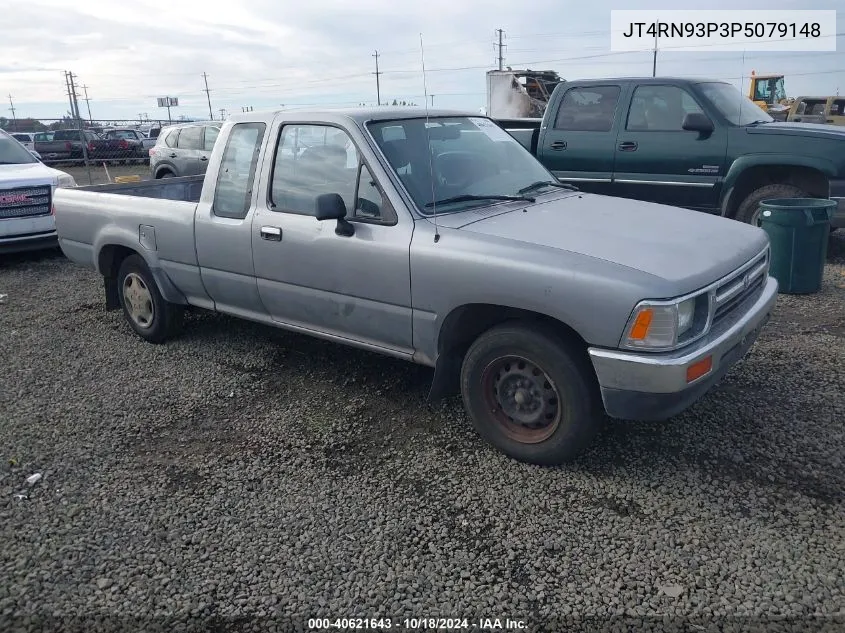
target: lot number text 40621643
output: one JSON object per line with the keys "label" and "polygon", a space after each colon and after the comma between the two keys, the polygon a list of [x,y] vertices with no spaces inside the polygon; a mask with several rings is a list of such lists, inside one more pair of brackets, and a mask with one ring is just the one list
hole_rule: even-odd
{"label": "lot number text 40621643", "polygon": [[308,629],[313,630],[359,630],[363,629],[411,631],[422,630],[465,630],[486,631],[509,630],[523,630],[528,627],[523,620],[507,618],[481,618],[477,619],[461,618],[412,618],[312,618],[308,620]]}

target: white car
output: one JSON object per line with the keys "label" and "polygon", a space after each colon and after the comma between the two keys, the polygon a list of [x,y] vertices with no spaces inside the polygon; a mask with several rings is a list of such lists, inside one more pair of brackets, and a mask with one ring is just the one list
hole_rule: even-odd
{"label": "white car", "polygon": [[56,247],[58,243],[56,234],[53,201],[54,191],[59,187],[76,187],[76,181],[71,175],[44,165],[28,149],[6,132],[0,130],[0,253],[6,253]]}
{"label": "white car", "polygon": [[10,136],[22,144],[26,149],[34,151],[35,149],[35,133],[12,133]]}

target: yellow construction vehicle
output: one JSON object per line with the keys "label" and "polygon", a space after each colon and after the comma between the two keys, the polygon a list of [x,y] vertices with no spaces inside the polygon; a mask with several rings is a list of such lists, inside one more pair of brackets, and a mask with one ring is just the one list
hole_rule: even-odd
{"label": "yellow construction vehicle", "polygon": [[750,80],[748,98],[775,118],[785,120],[794,99],[787,97],[784,85],[784,75],[758,75],[752,69]]}

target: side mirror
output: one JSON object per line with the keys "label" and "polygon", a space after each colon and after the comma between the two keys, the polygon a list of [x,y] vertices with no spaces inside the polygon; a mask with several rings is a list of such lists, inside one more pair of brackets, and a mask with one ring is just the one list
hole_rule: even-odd
{"label": "side mirror", "polygon": [[317,221],[336,220],[337,224],[335,231],[336,234],[348,237],[354,234],[354,226],[346,220],[347,209],[343,198],[337,193],[320,194],[316,199],[316,217]]}
{"label": "side mirror", "polygon": [[714,130],[714,126],[712,122],[705,114],[697,112],[692,112],[686,114],[683,120],[682,129],[689,131],[696,131],[704,135],[711,134]]}

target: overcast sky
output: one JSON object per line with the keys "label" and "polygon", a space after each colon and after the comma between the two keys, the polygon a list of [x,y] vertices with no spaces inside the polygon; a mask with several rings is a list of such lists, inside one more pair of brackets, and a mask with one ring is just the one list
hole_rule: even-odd
{"label": "overcast sky", "polygon": [[[293,1],[241,0],[241,7],[231,2],[184,0],[134,0],[130,3],[96,0],[72,3],[67,0],[0,0],[0,92],[5,102],[0,115],[10,117],[8,94],[14,99],[18,117],[61,117],[68,109],[63,70],[71,70],[87,88],[93,118],[167,117],[156,105],[156,96],[176,96],[181,102],[172,115],[209,116],[202,75],[206,71],[215,119],[222,107],[232,113],[247,105],[258,109],[297,105],[351,105],[376,102],[374,51],[378,49],[382,100],[423,100],[419,34],[423,35],[428,91],[437,106],[477,110],[485,105],[485,71],[496,66],[496,28],[505,30],[505,65],[556,70],[566,79],[630,75],[651,75],[652,53],[610,53],[610,9],[631,8],[626,2],[546,0],[305,0],[295,9]],[[784,73],[788,95],[845,93],[845,37],[838,36],[836,53],[747,53],[717,52],[660,51],[657,74],[709,76],[739,83],[751,71]],[[816,0],[812,3],[784,0],[748,0],[739,7],[731,0],[711,0],[705,7],[688,1],[686,6],[676,1],[643,3],[642,8],[839,9],[837,33],[845,32],[845,16],[841,0]]]}

